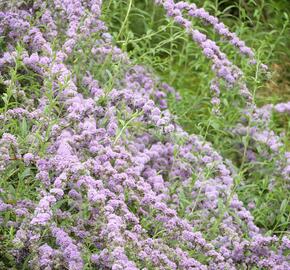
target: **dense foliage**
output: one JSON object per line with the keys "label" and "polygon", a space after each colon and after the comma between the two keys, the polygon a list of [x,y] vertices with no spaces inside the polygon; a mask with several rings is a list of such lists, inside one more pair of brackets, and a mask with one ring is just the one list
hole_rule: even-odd
{"label": "dense foliage", "polygon": [[[60,0],[46,1],[4,1],[0,15],[0,89],[2,99],[0,103],[0,269],[121,269],[290,269],[289,254],[290,242],[287,233],[289,207],[287,199],[290,177],[290,153],[285,145],[287,134],[273,132],[272,117],[290,114],[290,102],[257,106],[255,98],[255,90],[247,86],[247,76],[237,65],[243,56],[257,80],[268,75],[268,68],[243,41],[217,18],[193,3],[169,0],[157,0],[150,5],[172,25],[178,26],[178,31],[172,30],[171,36],[182,33],[190,38],[186,41],[197,45],[201,59],[209,64],[208,76],[210,97],[206,107],[211,129],[221,130],[219,122],[232,115],[232,125],[223,130],[225,139],[230,134],[231,154],[220,153],[215,142],[208,142],[209,137],[184,131],[172,109],[183,98],[174,87],[156,75],[150,65],[140,63],[141,55],[134,59],[130,54],[134,49],[129,37],[124,35],[133,1],[126,1],[127,11],[116,35],[109,34],[118,23],[118,18],[106,19],[112,1],[105,1],[103,8],[101,0]],[[238,194],[243,182],[254,178],[271,183],[271,188],[282,190],[283,196],[277,199],[282,222],[278,224],[281,233],[266,233],[264,225],[257,222],[251,212],[255,207],[255,200],[240,201]],[[204,29],[211,29],[223,42],[236,49],[235,63],[207,33]],[[167,50],[157,56],[166,60]],[[202,20],[202,25],[196,26],[192,20]],[[227,106],[234,107],[228,114]],[[147,37],[157,34],[148,32]],[[128,38],[123,44],[121,38]]]}

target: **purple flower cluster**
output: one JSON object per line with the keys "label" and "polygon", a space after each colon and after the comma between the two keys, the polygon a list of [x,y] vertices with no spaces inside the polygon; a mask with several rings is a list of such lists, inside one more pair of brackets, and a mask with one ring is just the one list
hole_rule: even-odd
{"label": "purple flower cluster", "polygon": [[[39,182],[38,201],[18,201],[15,209],[1,195],[7,191],[1,191],[0,212],[13,211],[17,216],[13,254],[18,261],[26,261],[31,269],[114,269],[185,269],[239,269],[244,268],[289,269],[286,253],[290,239],[284,238],[280,243],[277,237],[265,237],[254,223],[254,219],[234,192],[234,171],[211,145],[198,136],[188,134],[177,125],[167,106],[166,98],[168,93],[178,95],[173,88],[159,80],[144,67],[132,64],[128,56],[114,45],[105,25],[100,19],[102,0],[55,0],[51,1],[35,1],[30,10],[4,11],[0,13],[0,33],[5,35],[8,50],[0,56],[0,73],[6,73],[8,68],[15,65],[15,57],[20,59],[25,69],[41,78],[40,98],[25,93],[22,97],[27,107],[9,108],[0,119],[0,123],[6,123],[12,119],[25,118],[30,125],[31,143],[40,138],[47,143],[44,156],[35,142],[33,150],[28,152],[17,142],[18,138],[5,132],[0,139],[1,155],[0,171],[5,170],[14,159],[20,159],[26,167],[33,166],[37,171],[35,182]],[[176,22],[186,27],[187,31],[201,47],[205,55],[213,61],[213,70],[231,86],[240,80],[241,72],[231,63],[214,42],[192,27],[190,22],[182,17],[182,10],[187,10],[190,16],[201,18],[212,25],[217,32],[228,39],[243,53],[253,59],[253,52],[223,25],[203,10],[184,2],[158,1]],[[108,92],[88,69],[79,81],[73,71],[73,60],[78,43],[93,36],[99,38],[89,49],[92,58],[98,66],[108,60],[122,66],[122,75]],[[273,151],[279,150],[280,144],[271,131],[255,132],[254,140],[270,144]],[[219,82],[217,78],[212,84],[212,90],[216,95],[213,103],[218,104]],[[20,55],[17,49],[18,42],[22,42],[24,47]],[[242,85],[244,93],[248,90]],[[48,25],[44,30],[42,24]],[[13,224],[2,224],[7,227]]]}
{"label": "purple flower cluster", "polygon": [[252,99],[252,95],[241,78],[243,73],[238,67],[234,65],[220,49],[218,45],[213,41],[207,38],[207,36],[198,30],[193,28],[191,21],[186,18],[183,12],[186,11],[189,16],[195,18],[200,18],[203,22],[211,24],[216,32],[221,36],[227,38],[232,45],[238,48],[241,53],[250,57],[250,63],[255,64],[256,62],[253,51],[248,47],[247,47],[243,41],[239,40],[235,33],[230,32],[228,28],[222,23],[220,23],[216,17],[212,16],[202,8],[197,8],[195,4],[190,4],[184,1],[180,1],[176,3],[172,0],[156,0],[155,2],[165,8],[168,16],[174,19],[174,21],[186,29],[186,31],[199,46],[202,49],[203,55],[212,61],[212,70],[216,73],[216,78],[211,83],[211,90],[213,94],[212,104],[217,108],[220,103],[219,97],[220,91],[219,82],[222,78],[230,89],[235,85],[239,87],[240,94],[245,97],[247,102],[251,103]]}
{"label": "purple flower cluster", "polygon": [[290,114],[290,102],[286,102],[288,103],[280,103],[275,105],[274,107],[275,111],[279,112],[280,113],[286,113]]}
{"label": "purple flower cluster", "polygon": [[0,171],[3,171],[8,165],[12,161],[20,158],[19,149],[16,137],[13,135],[8,133],[4,133],[1,138],[0,141],[0,148],[1,152],[0,161]]}
{"label": "purple flower cluster", "polygon": [[285,139],[283,134],[278,135],[274,133],[271,129],[270,125],[271,121],[271,116],[273,111],[280,113],[287,112],[287,103],[282,103],[275,105],[269,104],[259,108],[254,105],[252,111],[245,110],[244,115],[251,119],[250,123],[244,119],[232,131],[234,134],[243,137],[250,137],[249,144],[247,151],[247,159],[253,162],[257,162],[258,163],[264,160],[272,160],[275,164],[276,169],[275,172],[275,176],[282,177],[288,184],[290,180],[290,154],[285,149],[283,141]]}

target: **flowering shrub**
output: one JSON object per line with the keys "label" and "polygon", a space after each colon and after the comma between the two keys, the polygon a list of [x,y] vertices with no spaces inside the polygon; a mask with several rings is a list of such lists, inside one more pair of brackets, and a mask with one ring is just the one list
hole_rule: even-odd
{"label": "flowering shrub", "polygon": [[[5,90],[0,118],[2,128],[0,143],[1,150],[0,169],[4,181],[10,181],[15,190],[1,188],[0,193],[1,231],[6,238],[11,237],[12,243],[3,253],[3,270],[15,266],[25,269],[266,269],[289,269],[287,254],[290,244],[288,237],[267,236],[254,224],[254,218],[239,199],[235,191],[236,169],[200,136],[187,134],[176,122],[167,105],[167,95],[174,95],[178,101],[181,97],[171,86],[163,82],[145,66],[135,65],[128,55],[115,45],[112,37],[102,19],[101,0],[69,0],[37,1],[6,8],[0,13],[0,33],[4,38],[4,50],[0,57],[1,85]],[[216,32],[250,59],[250,64],[257,64],[252,50],[222,23],[202,9],[182,1],[175,3],[171,0],[157,0],[156,4],[162,6],[170,18],[183,27],[211,61],[215,77],[211,84],[213,110],[218,113],[220,106],[220,85],[224,83],[229,91],[237,87],[244,100],[244,118],[233,130],[234,135],[249,137],[249,146],[246,158],[256,162],[271,158],[279,169],[275,172],[288,183],[290,174],[290,153],[283,151],[283,138],[272,131],[269,124],[271,112],[289,113],[289,103],[270,105],[260,108],[256,106],[243,78],[243,72],[229,60],[216,43],[192,26],[190,17],[201,19],[212,27]],[[77,72],[77,64],[84,55],[84,50],[89,55],[88,66]],[[89,71],[91,65],[107,71],[101,77]],[[22,183],[23,197],[13,195]],[[35,191],[32,197],[28,190]]]}

